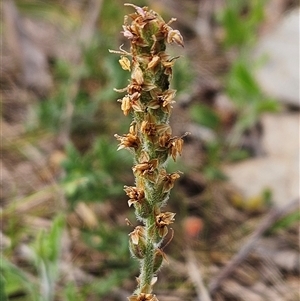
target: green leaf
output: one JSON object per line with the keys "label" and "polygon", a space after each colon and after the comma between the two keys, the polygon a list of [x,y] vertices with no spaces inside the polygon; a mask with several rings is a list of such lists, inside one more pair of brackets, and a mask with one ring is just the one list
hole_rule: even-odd
{"label": "green leaf", "polygon": [[[38,292],[38,288],[37,284],[32,282],[29,278],[27,274],[26,274],[19,268],[8,260],[2,256],[1,261],[1,272],[4,282],[7,296],[19,292],[26,292],[30,294],[30,300],[35,301],[37,301],[38,296],[37,296],[36,292]],[[27,298],[24,300],[28,300]]]}
{"label": "green leaf", "polygon": [[6,287],[6,282],[2,274],[2,271],[0,274],[0,299],[1,301],[5,301],[9,300],[7,299],[6,290],[5,285]]}
{"label": "green leaf", "polygon": [[253,45],[256,40],[257,36],[257,31],[258,27],[264,18],[264,8],[265,0],[254,0],[250,1],[240,0],[229,0],[223,11],[222,11],[217,15],[217,19],[223,27],[225,34],[224,40],[223,42],[226,47],[236,47],[240,49]]}
{"label": "green leaf", "polygon": [[226,87],[227,92],[231,98],[237,105],[242,106],[245,104],[249,103],[254,99],[261,96],[261,90],[253,74],[253,69],[249,65],[246,59],[241,57],[235,61],[232,66],[228,76]]}

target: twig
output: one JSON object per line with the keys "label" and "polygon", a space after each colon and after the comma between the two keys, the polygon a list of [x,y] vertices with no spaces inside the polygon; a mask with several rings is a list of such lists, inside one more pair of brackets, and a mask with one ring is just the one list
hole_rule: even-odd
{"label": "twig", "polygon": [[204,284],[203,281],[201,274],[199,270],[197,262],[193,252],[188,246],[186,250],[187,260],[187,271],[195,287],[198,299],[198,301],[211,301],[211,299],[207,289]]}
{"label": "twig", "polygon": [[246,258],[248,254],[252,251],[260,237],[264,234],[267,229],[269,228],[278,220],[294,210],[299,206],[299,198],[291,201],[286,205],[280,208],[275,208],[270,211],[264,218],[249,238],[248,241],[231,260],[223,269],[220,273],[216,278],[212,280],[209,286],[209,290],[210,294],[215,293],[225,279],[229,277],[229,276],[242,261]]}

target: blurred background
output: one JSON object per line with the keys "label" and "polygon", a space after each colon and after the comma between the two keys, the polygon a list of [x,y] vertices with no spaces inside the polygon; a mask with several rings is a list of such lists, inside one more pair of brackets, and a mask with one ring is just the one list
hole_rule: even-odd
{"label": "blurred background", "polygon": [[[173,240],[164,249],[168,259],[158,276],[155,292],[160,301],[229,301],[299,300],[299,119],[299,2],[294,0],[189,0],[137,1],[133,4],[149,7],[161,14],[166,21],[177,18],[171,27],[181,30],[186,47],[169,46],[168,51],[172,56],[180,56],[174,67],[172,86],[177,92],[171,123],[174,135],[181,135],[187,131],[192,133],[186,139],[182,156],[176,163],[170,161],[168,170],[184,172],[171,194],[167,209],[176,213]],[[128,73],[120,68],[118,55],[110,54],[108,49],[117,50],[122,43],[128,51],[130,46],[121,33],[124,15],[133,12],[132,7],[124,7],[124,2],[119,0],[2,0],[1,5],[1,180],[0,216],[1,220],[0,244],[1,252],[0,299],[16,301],[110,301],[125,300],[135,289],[139,268],[128,252],[128,233],[132,231],[125,219],[137,224],[132,207],[128,207],[123,185],[133,185],[131,154],[125,150],[116,151],[118,143],[112,135],[127,133],[131,119],[122,115],[117,99],[121,97],[112,88],[124,88],[128,82]]]}

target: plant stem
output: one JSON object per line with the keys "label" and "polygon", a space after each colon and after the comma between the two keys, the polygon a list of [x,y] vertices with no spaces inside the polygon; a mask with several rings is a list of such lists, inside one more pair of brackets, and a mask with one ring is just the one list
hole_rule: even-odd
{"label": "plant stem", "polygon": [[137,293],[141,293],[142,288],[148,285],[150,287],[152,279],[153,279],[153,271],[154,251],[154,247],[151,235],[151,227],[153,230],[154,222],[154,221],[149,218],[148,218],[145,224],[146,236],[147,237],[146,246],[145,256],[141,263],[141,267],[140,282],[139,287]]}

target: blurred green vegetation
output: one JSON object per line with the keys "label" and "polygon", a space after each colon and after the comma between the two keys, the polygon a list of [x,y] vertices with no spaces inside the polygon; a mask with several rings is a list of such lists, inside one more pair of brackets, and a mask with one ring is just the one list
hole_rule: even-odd
{"label": "blurred green vegetation", "polygon": [[124,152],[116,152],[115,145],[110,142],[105,138],[101,137],[94,142],[91,149],[84,154],[82,156],[79,151],[72,145],[67,146],[66,151],[67,157],[62,165],[66,173],[66,175],[62,181],[62,185],[69,201],[73,204],[77,201],[83,200],[88,201],[98,201],[105,200],[111,197],[121,196],[123,193],[122,171],[129,170],[131,162],[130,157],[124,155]]}
{"label": "blurred green vegetation", "polygon": [[227,48],[235,47],[239,49],[243,49],[246,47],[253,46],[257,39],[258,34],[258,30],[260,25],[264,19],[264,7],[268,0],[255,0],[251,1],[243,0],[230,0],[227,4],[225,9],[221,13],[216,16],[221,25],[225,32],[225,36],[223,40],[223,45]]}
{"label": "blurred green vegetation", "polygon": [[279,109],[278,104],[275,100],[265,96],[255,78],[255,72],[261,62],[261,58],[255,60],[251,51],[257,40],[260,26],[265,17],[264,10],[267,0],[241,1],[234,0],[229,2],[225,10],[219,16],[219,21],[225,32],[225,36],[223,43],[225,49],[237,49],[238,53],[228,72],[225,77],[225,92],[237,110],[238,116],[232,131],[231,139],[231,143],[236,144],[241,136],[247,129],[251,129],[258,121],[261,115],[266,112],[273,112]]}
{"label": "blurred green vegetation", "polygon": [[[60,256],[62,245],[62,234],[64,230],[64,217],[61,215],[57,215],[54,219],[51,228],[47,234],[44,230],[39,231],[37,237],[25,251],[32,262],[32,264],[38,276],[35,280],[33,277],[28,277],[28,275],[16,266],[11,263],[4,258],[2,267],[6,284],[6,294],[9,296],[21,293],[20,299],[16,298],[16,300],[49,301],[54,300],[56,283],[58,282],[59,276]],[[25,289],[28,293],[27,295],[23,296],[22,290]]]}

